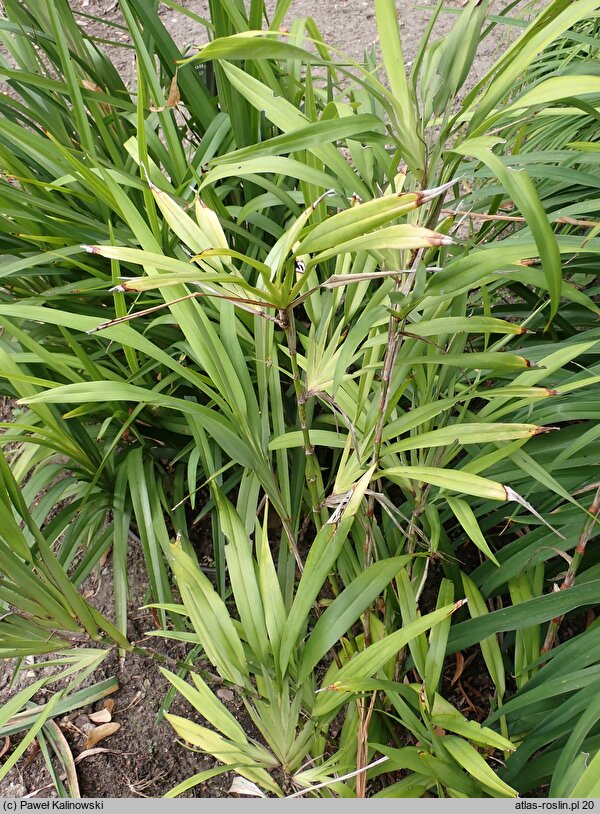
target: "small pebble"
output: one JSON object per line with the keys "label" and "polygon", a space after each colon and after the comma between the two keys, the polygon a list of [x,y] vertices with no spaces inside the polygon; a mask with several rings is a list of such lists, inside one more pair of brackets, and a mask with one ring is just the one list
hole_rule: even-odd
{"label": "small pebble", "polygon": [[21,798],[27,793],[27,789],[24,785],[15,783],[11,783],[3,792],[6,798]]}

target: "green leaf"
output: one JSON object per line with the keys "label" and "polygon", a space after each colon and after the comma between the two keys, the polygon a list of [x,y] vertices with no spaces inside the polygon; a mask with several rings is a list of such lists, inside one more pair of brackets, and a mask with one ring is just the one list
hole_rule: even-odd
{"label": "green leaf", "polygon": [[548,287],[551,303],[551,318],[555,316],[558,310],[562,288],[562,263],[555,236],[535,186],[525,171],[516,172],[506,167],[489,148],[489,140],[479,139],[470,139],[454,147],[454,151],[462,155],[473,155],[488,166],[498,178],[521,212],[535,239]]}
{"label": "green leaf", "polygon": [[248,668],[242,644],[225,604],[208,579],[199,568],[196,562],[177,545],[171,545],[173,571],[191,622],[210,661],[219,671],[223,678],[235,684],[245,685],[248,674]]}
{"label": "green leaf", "polygon": [[[347,435],[342,433],[326,430],[311,429],[310,435],[311,443],[315,446],[322,446],[332,448],[345,448],[347,441]],[[285,434],[272,439],[269,443],[269,450],[277,450],[295,448],[304,446],[304,436],[300,430],[287,432]]]}
{"label": "green leaf", "polygon": [[600,750],[594,756],[586,768],[583,774],[572,790],[569,796],[572,798],[581,798],[585,799],[596,798],[600,795],[600,777],[599,773],[600,767]]}
{"label": "green leaf", "polygon": [[484,81],[489,80],[484,92],[474,102],[470,107],[475,109],[470,129],[477,132],[486,128],[486,119],[501,100],[509,95],[518,79],[539,54],[552,43],[560,38],[562,34],[597,10],[593,0],[571,0],[563,4],[553,4],[543,11],[533,25],[526,28],[520,37],[515,40],[506,50],[502,57],[490,70]]}
{"label": "green leaf", "polygon": [[[81,707],[95,703],[116,692],[119,688],[119,684],[116,678],[112,677],[91,686],[57,699],[56,705],[46,717],[49,718],[58,717]],[[30,707],[19,713],[15,714],[0,727],[0,736],[5,737],[20,732],[33,726],[35,722],[47,709],[45,703],[34,707]],[[45,684],[47,679],[42,680]]]}
{"label": "green leaf", "polygon": [[600,78],[592,75],[575,74],[567,76],[554,76],[539,83],[532,89],[525,92],[507,107],[503,110],[504,114],[532,106],[541,105],[545,106],[552,102],[559,101],[565,101],[574,96],[578,97],[585,94],[600,94]]}
{"label": "green leaf", "polygon": [[241,518],[228,499],[223,497],[219,492],[215,491],[218,512],[221,529],[228,542],[225,548],[225,555],[235,603],[245,635],[252,651],[264,663],[268,663],[269,641],[259,586],[252,553],[252,544],[244,528]]}
{"label": "green leaf", "polygon": [[430,467],[417,467],[399,466],[382,470],[379,474],[382,477],[395,478],[428,483],[444,489],[449,489],[453,491],[493,500],[506,501],[509,497],[505,487],[501,484],[491,480],[459,471]]}
{"label": "green leaf", "polygon": [[299,60],[303,63],[323,65],[323,61],[318,55],[278,39],[280,32],[262,31],[244,31],[227,37],[219,37],[201,48],[199,52],[193,56],[180,61],[182,65],[191,62],[203,62],[211,60]]}
{"label": "green leaf", "polygon": [[446,496],[446,502],[470,539],[496,566],[500,567],[500,564],[488,544],[483,534],[473,511],[467,502],[461,499],[455,498],[450,496]]}
{"label": "green leaf", "polygon": [[411,560],[411,556],[401,556],[383,560],[373,564],[363,571],[350,584],[329,606],[317,622],[302,652],[297,679],[299,683],[305,681],[310,673],[331,647],[349,630],[360,615],[375,599],[392,580],[397,573]]}
{"label": "green leaf", "polygon": [[[444,665],[447,641],[452,618],[448,616],[432,628],[429,639],[429,646],[426,654],[424,672],[424,679],[425,691],[430,704],[433,700],[441,678]],[[450,580],[442,579],[437,598],[436,610],[446,606],[454,600],[454,585]]]}
{"label": "green leaf", "polygon": [[443,741],[444,747],[461,766],[475,779],[491,790],[493,796],[500,797],[518,797],[517,792],[500,779],[473,746],[461,739],[454,736],[446,736]]}
{"label": "green leaf", "polygon": [[206,770],[193,775],[175,786],[162,796],[169,799],[175,798],[194,787],[205,783],[213,778],[238,768],[236,764],[231,765],[227,765]]}
{"label": "green leaf", "polygon": [[385,450],[385,454],[390,454],[413,449],[423,449],[442,446],[449,446],[456,443],[463,445],[474,443],[498,442],[508,440],[531,437],[539,433],[543,428],[530,424],[476,423],[471,424],[453,424],[399,441],[389,445]]}
{"label": "green leaf", "polygon": [[222,704],[198,674],[191,673],[196,688],[191,686],[179,676],[161,666],[160,671],[192,705],[199,713],[227,738],[240,743],[247,743],[247,738],[243,729],[226,707]]}
{"label": "green leaf", "polygon": [[150,390],[125,383],[113,382],[91,382],[83,384],[63,385],[22,400],[23,403],[77,403],[127,401],[160,405],[198,417],[211,434],[231,457],[251,469],[256,467],[256,460],[245,442],[224,417],[216,411],[191,401],[163,395],[157,391]]}
{"label": "green leaf", "polygon": [[[500,702],[504,696],[506,684],[504,665],[501,649],[497,636],[494,634],[482,639],[479,642],[483,657],[495,687]],[[465,594],[468,601],[468,609],[472,619],[489,614],[489,610],[480,592],[472,579],[461,572],[461,578]]]}
{"label": "green leaf", "polygon": [[282,793],[279,787],[263,767],[273,768],[277,765],[277,761],[265,748],[242,742],[232,741],[205,727],[199,725],[182,717],[167,713],[165,717],[180,737],[229,766],[234,765],[241,775],[270,791],[280,798]]}
{"label": "green leaf", "polygon": [[323,251],[312,258],[311,264],[320,263],[331,257],[350,252],[376,250],[409,250],[451,245],[452,239],[432,230],[407,224],[384,227],[374,232],[365,234],[350,240],[337,244],[331,248]]}
{"label": "green leaf", "polygon": [[517,370],[535,367],[532,362],[521,356],[509,353],[491,351],[483,353],[478,352],[459,354],[447,354],[412,357],[410,361],[412,365],[425,364],[444,365],[463,368],[467,370]]}
{"label": "green leaf", "polygon": [[484,617],[478,617],[454,626],[449,637],[448,652],[463,650],[497,632],[521,629],[544,622],[568,612],[576,608],[595,603],[600,589],[600,580],[593,580],[587,583],[576,584],[566,591],[554,592],[520,603],[516,606],[495,611]]}
{"label": "green leaf", "polygon": [[493,748],[507,752],[511,752],[516,749],[515,745],[510,741],[487,727],[481,725],[475,721],[467,719],[457,712],[454,713],[447,713],[433,714],[431,718],[431,725],[453,732],[469,740],[482,746]]}
{"label": "green leaf", "polygon": [[332,119],[328,119],[312,122],[306,126],[266,140],[258,144],[232,151],[213,159],[210,163],[211,168],[226,163],[258,158],[265,156],[284,155],[312,148],[327,141],[334,142],[349,138],[357,138],[368,135],[373,131],[380,131],[384,129],[380,118],[370,114],[355,114]]}
{"label": "green leaf", "polygon": [[425,145],[420,137],[420,133],[417,104],[411,87],[408,81],[403,55],[396,5],[394,0],[375,0],[374,7],[383,61],[390,86],[393,102],[396,109],[404,158],[414,174],[419,177],[425,166]]}
{"label": "green leaf", "polygon": [[314,711],[316,715],[328,715],[344,703],[351,692],[347,687],[351,682],[372,677],[395,655],[412,640],[436,625],[464,604],[464,600],[454,604],[439,609],[422,617],[374,643],[355,655],[344,665],[336,671],[328,673],[328,685],[322,689],[316,702]]}
{"label": "green leaf", "polygon": [[62,693],[59,692],[54,694],[50,700],[41,708],[37,715],[31,728],[3,764],[0,768],[0,780],[2,780],[14,766],[30,744],[35,738],[47,719],[54,713],[58,703],[61,699]]}
{"label": "green leaf", "polygon": [[[285,133],[307,126],[309,119],[292,104],[282,97],[276,97],[271,89],[233,64],[226,62],[222,62],[223,69],[230,82],[243,97],[257,110],[264,112],[265,116]],[[312,148],[311,152],[327,166],[334,174],[333,183],[328,183],[323,186],[324,189],[345,187],[348,196],[355,192],[362,197],[368,197],[368,190],[332,144],[322,144]]]}
{"label": "green leaf", "polygon": [[434,195],[437,190],[418,193],[410,193],[386,195],[352,206],[337,213],[312,228],[306,237],[301,240],[297,249],[297,255],[311,254],[328,249],[349,241],[383,226],[413,210]]}
{"label": "green leaf", "polygon": [[417,322],[412,322],[406,325],[407,332],[414,335],[425,337],[459,333],[483,333],[511,334],[520,335],[527,331],[518,325],[504,320],[477,316],[468,317],[445,317],[429,320],[424,320]]}
{"label": "green leaf", "polygon": [[354,522],[354,518],[370,482],[373,472],[373,467],[360,478],[353,488],[351,497],[338,523],[327,523],[321,528],[311,546],[287,621],[281,647],[279,660],[281,673],[285,674],[299,639],[307,625],[311,608],[337,558]]}
{"label": "green leaf", "polygon": [[4,727],[9,719],[21,710],[30,699],[47,683],[47,679],[43,678],[30,685],[17,693],[0,707],[0,727]]}

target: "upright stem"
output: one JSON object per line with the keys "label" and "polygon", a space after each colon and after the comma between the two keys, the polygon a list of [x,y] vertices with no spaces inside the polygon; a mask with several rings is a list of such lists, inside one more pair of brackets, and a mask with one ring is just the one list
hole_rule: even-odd
{"label": "upright stem", "polygon": [[[366,705],[366,697],[357,698],[357,704],[359,719],[359,723],[357,735],[357,746],[356,765],[358,770],[363,770],[368,764],[369,730],[377,696],[377,692],[373,692],[368,707]],[[363,771],[357,775],[356,788],[356,798],[366,798],[366,773]]]}
{"label": "upright stem", "polygon": [[[391,315],[388,322],[388,341],[384,355],[381,379],[382,384],[379,402],[379,411],[375,429],[372,459],[372,465],[377,464],[380,455],[383,429],[385,424],[387,411],[391,395],[391,382],[395,365],[403,340],[403,334],[401,328],[397,326],[397,318]],[[375,500],[374,496],[370,494],[367,506],[367,515],[368,521],[365,548],[365,566],[370,565],[372,557],[372,548],[373,538],[372,527],[374,512]],[[421,252],[414,253],[409,264],[410,270],[417,263]],[[398,291],[401,287],[401,283],[396,281],[395,290]],[[409,280],[409,287],[413,282],[413,274]]]}
{"label": "upright stem", "polygon": [[[397,325],[395,316],[391,315],[388,322],[388,341],[384,356],[381,380],[382,384],[379,405],[379,411],[375,430],[372,460],[372,465],[376,465],[379,459],[382,441],[382,434],[391,395],[390,386],[396,361],[403,339],[403,333]],[[366,539],[364,549],[364,557],[365,569],[372,563],[373,531],[375,500],[374,495],[370,494],[368,499],[367,508],[367,522]],[[364,625],[365,645],[369,644],[371,640],[370,617],[370,609],[367,608],[364,615]],[[418,261],[421,251],[413,253],[409,266],[410,270]],[[400,290],[402,284],[398,280],[395,284],[395,291]],[[408,286],[412,286],[414,275],[410,275]]]}
{"label": "upright stem", "polygon": [[[578,569],[582,559],[594,525],[598,520],[598,515],[600,512],[600,488],[599,486],[589,510],[590,514],[586,520],[572,559],[569,566],[560,590],[565,590],[572,587]],[[543,647],[541,651],[542,654],[548,653],[552,647],[565,614],[551,620]]]}
{"label": "upright stem", "polygon": [[306,403],[309,397],[308,393],[302,386],[300,369],[297,358],[297,336],[293,308],[290,306],[280,312],[280,321],[285,331],[289,352],[298,413],[298,418],[303,439],[306,462],[305,474],[315,526],[319,530],[326,518],[322,517],[321,502],[324,490],[320,468],[311,439],[306,412]]}

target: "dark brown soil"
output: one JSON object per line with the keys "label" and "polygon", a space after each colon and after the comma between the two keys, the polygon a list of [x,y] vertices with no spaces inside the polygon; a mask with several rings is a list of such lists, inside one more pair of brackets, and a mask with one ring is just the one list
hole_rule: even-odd
{"label": "dark brown soil", "polygon": [[[112,651],[86,684],[95,683],[111,677],[118,678],[119,688],[111,697],[114,701],[113,720],[121,725],[120,730],[99,744],[114,752],[94,755],[82,761],[77,767],[81,797],[121,797],[140,796],[159,797],[185,779],[215,765],[213,760],[182,746],[168,722],[156,719],[170,685],[160,671],[156,662],[146,656],[130,655],[121,666],[116,652]],[[176,661],[185,658],[187,648],[179,643],[145,637],[144,633],[156,627],[148,610],[140,610],[146,590],[143,559],[133,543],[129,566],[131,597],[129,605],[130,622],[128,632],[131,641],[143,646],[149,646],[168,658]],[[57,796],[40,753],[27,764],[27,754],[0,786],[0,797],[19,790],[15,796],[34,795],[38,797]],[[97,703],[92,707],[80,709],[57,720],[75,758],[85,750],[86,731],[91,726],[88,714],[101,708],[103,704]],[[112,576],[109,560],[99,575],[92,575],[84,585],[83,592],[100,611],[110,617],[112,613]],[[212,780],[210,785],[188,792],[185,796],[224,796],[232,778],[224,775]],[[0,684],[5,687],[0,693],[0,701],[5,701],[13,692],[6,686],[14,665],[5,662],[1,667]],[[169,711],[196,720],[200,719],[185,701],[176,697]],[[17,688],[28,685],[34,676],[24,671],[18,680]],[[16,746],[20,738],[14,737],[12,746]],[[42,703],[46,698],[42,695],[37,700]]]}

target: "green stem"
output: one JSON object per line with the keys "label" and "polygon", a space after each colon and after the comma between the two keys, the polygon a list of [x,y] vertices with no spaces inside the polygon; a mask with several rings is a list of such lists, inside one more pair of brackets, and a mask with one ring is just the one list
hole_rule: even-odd
{"label": "green stem", "polygon": [[297,335],[293,308],[290,306],[280,313],[280,319],[285,331],[290,357],[300,428],[303,438],[306,461],[305,474],[311,505],[313,517],[317,531],[323,524],[327,518],[321,503],[324,490],[320,468],[314,447],[311,441],[306,411],[306,405],[309,395],[302,385],[300,370],[297,357]]}

